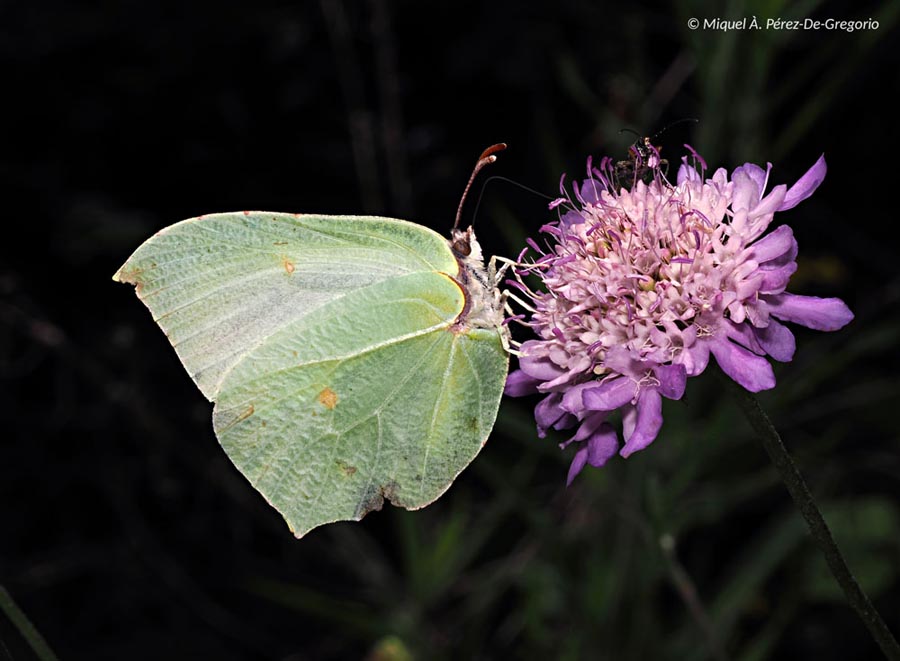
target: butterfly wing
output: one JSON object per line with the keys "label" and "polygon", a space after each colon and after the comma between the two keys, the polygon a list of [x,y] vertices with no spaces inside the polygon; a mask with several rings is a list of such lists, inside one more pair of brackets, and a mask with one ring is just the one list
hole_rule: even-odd
{"label": "butterfly wing", "polygon": [[436,233],[408,222],[370,217],[331,217],[252,212],[206,215],[167,227],[143,244],[114,276],[115,280],[136,284],[137,293],[171,341],[185,367],[206,397],[212,401],[223,375],[257,345],[278,330],[348,292],[406,273],[437,271],[452,273],[457,267],[445,241]]}
{"label": "butterfly wing", "polygon": [[359,518],[380,507],[384,499],[413,510],[437,499],[480,449],[494,423],[508,364],[497,329],[468,328],[455,322],[465,307],[465,293],[457,281],[459,266],[443,238],[422,226],[392,219],[251,213],[214,215],[186,221],[161,232],[139,248],[115,277],[134,284],[200,389],[216,404],[213,419],[217,436],[235,465],[283,516],[298,537],[324,522]]}

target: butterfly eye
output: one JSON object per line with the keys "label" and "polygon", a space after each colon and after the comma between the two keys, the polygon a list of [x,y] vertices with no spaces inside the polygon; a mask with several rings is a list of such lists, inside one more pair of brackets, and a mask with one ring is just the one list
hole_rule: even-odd
{"label": "butterfly eye", "polygon": [[451,230],[451,240],[450,244],[453,251],[462,256],[469,256],[472,250],[471,245],[472,232],[471,227],[466,230],[460,230],[455,228]]}
{"label": "butterfly eye", "polygon": [[466,256],[470,255],[471,251],[471,246],[467,236],[466,236],[455,239],[452,245],[453,250],[462,255]]}

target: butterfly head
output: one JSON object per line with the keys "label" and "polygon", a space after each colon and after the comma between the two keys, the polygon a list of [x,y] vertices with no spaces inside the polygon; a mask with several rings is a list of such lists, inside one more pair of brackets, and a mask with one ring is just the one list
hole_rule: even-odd
{"label": "butterfly head", "polygon": [[450,246],[457,258],[461,261],[468,263],[475,263],[483,266],[484,259],[480,245],[475,236],[473,227],[469,226],[466,230],[452,229],[451,234]]}

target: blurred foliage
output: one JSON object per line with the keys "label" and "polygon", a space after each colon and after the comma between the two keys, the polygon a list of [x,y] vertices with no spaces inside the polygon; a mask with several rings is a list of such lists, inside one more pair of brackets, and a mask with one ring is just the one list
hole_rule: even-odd
{"label": "blurred foliage", "polygon": [[[826,150],[830,175],[817,194],[786,217],[800,241],[802,261],[792,291],[846,298],[858,319],[836,336],[799,331],[796,360],[776,367],[780,386],[761,398],[819,499],[850,564],[896,633],[900,631],[900,447],[896,413],[900,408],[900,284],[890,191],[880,192],[898,146],[895,111],[884,92],[898,87],[897,3],[743,1],[636,4],[577,1],[431,3],[330,0],[290,4],[267,0],[251,8],[237,3],[6,4],[0,10],[0,53],[12,116],[0,167],[12,236],[0,244],[0,409],[6,437],[0,444],[0,580],[62,658],[494,659],[877,659],[863,627],[842,604],[793,507],[751,434],[713,378],[693,379],[682,402],[666,402],[664,432],[647,451],[582,474],[569,490],[563,487],[569,455],[555,447],[564,437],[536,438],[529,401],[507,400],[486,449],[439,502],[417,513],[388,508],[358,524],[335,524],[296,542],[278,517],[234,471],[213,438],[207,406],[136,299],[108,279],[133,248],[155,230],[198,213],[246,208],[401,215],[446,231],[471,164],[484,146],[503,139],[512,145],[494,171],[553,195],[562,171],[578,178],[585,155],[623,154],[634,138],[620,128],[650,134],[688,116],[700,123],[676,125],[656,138],[671,159],[690,141],[714,166],[773,161],[773,182],[791,182]],[[542,200],[491,181],[476,221],[488,250],[513,256],[550,216]],[[688,30],[688,17],[753,17],[877,18],[881,28],[857,33]]]}

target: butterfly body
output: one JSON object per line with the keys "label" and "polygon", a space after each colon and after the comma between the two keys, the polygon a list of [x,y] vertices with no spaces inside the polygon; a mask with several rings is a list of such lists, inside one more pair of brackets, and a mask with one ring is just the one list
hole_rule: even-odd
{"label": "butterfly body", "polygon": [[459,323],[461,328],[469,327],[493,329],[498,329],[506,347],[510,338],[508,329],[504,324],[504,299],[497,286],[497,273],[491,268],[486,268],[482,251],[471,227],[464,231],[454,229],[449,245],[460,266],[461,283],[467,293],[465,309]]}

